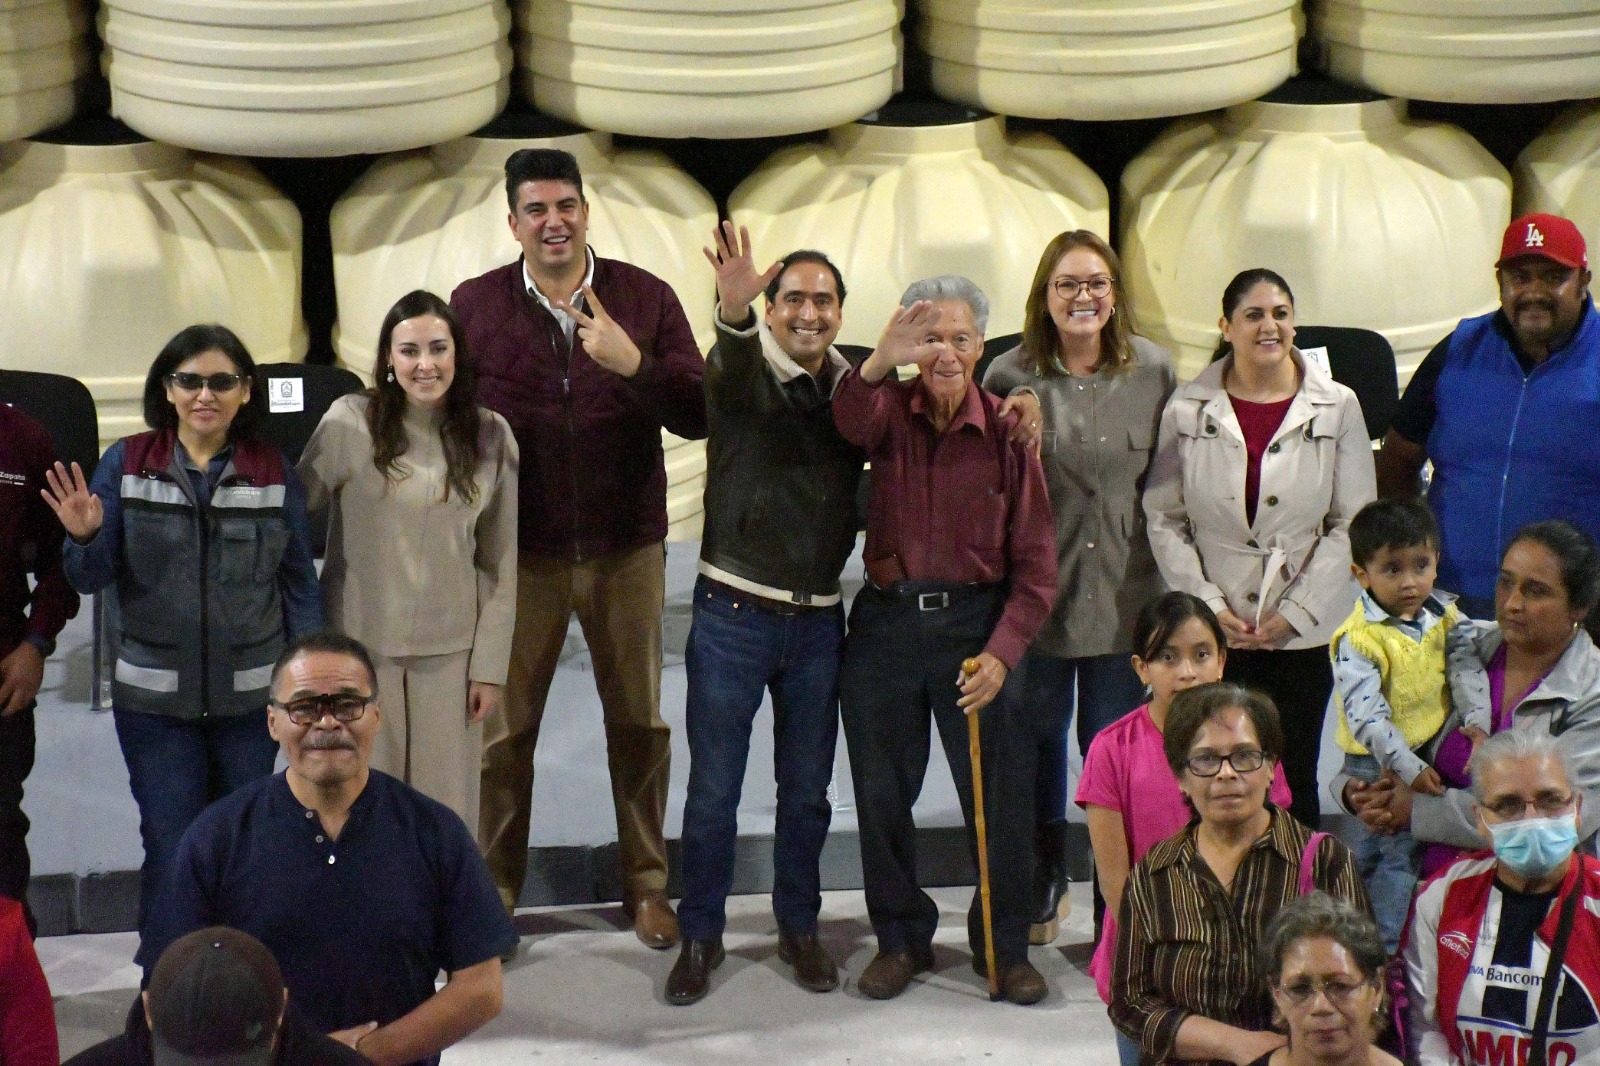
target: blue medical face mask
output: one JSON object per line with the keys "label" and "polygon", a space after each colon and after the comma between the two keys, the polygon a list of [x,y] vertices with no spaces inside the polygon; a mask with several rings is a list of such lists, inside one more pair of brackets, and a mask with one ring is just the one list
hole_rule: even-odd
{"label": "blue medical face mask", "polygon": [[1577,814],[1573,813],[1554,817],[1542,817],[1489,825],[1495,856],[1521,877],[1537,879],[1547,876],[1571,856],[1577,843]]}

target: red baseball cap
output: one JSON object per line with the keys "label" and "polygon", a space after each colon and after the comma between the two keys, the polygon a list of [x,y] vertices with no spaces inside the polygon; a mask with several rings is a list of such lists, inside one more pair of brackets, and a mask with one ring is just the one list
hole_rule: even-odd
{"label": "red baseball cap", "polygon": [[1536,256],[1545,258],[1572,269],[1587,269],[1588,265],[1585,240],[1573,222],[1565,218],[1545,213],[1532,213],[1512,221],[1503,237],[1500,257],[1495,266],[1500,266],[1512,259],[1527,256]]}

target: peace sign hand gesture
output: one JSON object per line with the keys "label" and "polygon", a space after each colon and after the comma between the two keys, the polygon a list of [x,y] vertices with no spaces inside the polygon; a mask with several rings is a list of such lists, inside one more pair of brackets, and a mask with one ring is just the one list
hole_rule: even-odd
{"label": "peace sign hand gesture", "polygon": [[77,462],[71,463],[71,475],[59,461],[46,470],[46,478],[50,487],[41,491],[41,495],[56,515],[69,535],[81,543],[91,540],[104,522],[103,506],[99,497],[90,492],[80,466]]}
{"label": "peace sign hand gesture", "polygon": [[574,319],[578,327],[577,334],[589,356],[603,367],[625,378],[631,378],[638,372],[642,359],[642,353],[623,328],[611,318],[589,285],[583,285],[582,290],[586,304],[592,311],[592,315],[579,310],[566,300],[556,301],[553,305]]}
{"label": "peace sign hand gesture", "polygon": [[721,306],[720,316],[727,325],[738,326],[745,322],[750,306],[780,272],[782,261],[772,264],[765,273],[757,273],[751,250],[751,242],[747,227],[739,227],[736,241],[732,221],[723,221],[713,234],[716,249],[703,248],[703,252],[715,270],[718,295]]}

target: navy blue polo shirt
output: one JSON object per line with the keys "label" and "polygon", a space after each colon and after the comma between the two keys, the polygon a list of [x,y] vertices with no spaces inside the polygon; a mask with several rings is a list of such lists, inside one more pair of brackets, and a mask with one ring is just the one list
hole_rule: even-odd
{"label": "navy blue polo shirt", "polygon": [[315,813],[298,803],[282,773],[255,782],[210,806],[184,833],[135,960],[149,972],[166,946],[187,933],[211,925],[233,926],[260,939],[276,957],[292,999],[316,1027],[328,1033],[374,1020],[383,1025],[404,1016],[433,995],[436,976],[497,958],[519,941],[470,832],[454,812],[386,774],[373,770],[337,841],[327,837]]}

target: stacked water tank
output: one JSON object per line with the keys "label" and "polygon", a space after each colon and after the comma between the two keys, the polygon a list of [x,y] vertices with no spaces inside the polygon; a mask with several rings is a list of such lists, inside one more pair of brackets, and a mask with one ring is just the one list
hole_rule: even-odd
{"label": "stacked water tank", "polygon": [[[600,253],[638,265],[671,282],[690,319],[702,351],[713,344],[714,277],[699,252],[719,219],[714,200],[661,152],[613,149],[611,135],[569,128],[540,118],[506,116],[474,135],[422,151],[389,156],[375,164],[334,206],[331,222],[339,320],[335,345],[340,362],[364,377],[370,374],[382,317],[398,297],[419,286],[446,296],[462,281],[515,260],[521,251],[509,231],[503,169],[506,158],[519,148],[548,147],[570,151],[578,160],[589,207],[588,240]],[[699,538],[705,466],[704,445],[663,433],[668,485],[669,537],[690,540]]]}
{"label": "stacked water tank", "polygon": [[264,156],[319,156],[391,151],[428,145],[466,134],[491,119],[506,102],[509,86],[509,14],[502,0],[104,0],[103,28],[114,115],[151,137],[207,151]]}
{"label": "stacked water tank", "polygon": [[921,0],[917,42],[930,57],[933,86],[944,97],[1009,115],[1087,120],[1136,119],[1188,114],[1253,99],[1284,81],[1295,71],[1295,48],[1301,27],[1299,2],[1290,0]]}
{"label": "stacked water tank", "polygon": [[1509,175],[1484,148],[1455,126],[1410,120],[1404,102],[1350,91],[1307,95],[1295,88],[1170,128],[1125,169],[1122,180],[1124,267],[1141,322],[1154,338],[1175,349],[1181,377],[1194,376],[1206,363],[1217,338],[1221,288],[1237,270],[1270,265],[1295,287],[1297,319],[1303,323],[1365,327],[1383,332],[1395,349],[1402,380],[1460,318],[1492,310],[1499,304],[1492,270],[1512,200]]}
{"label": "stacked water tank", "polygon": [[103,444],[144,428],[140,398],[149,363],[175,333],[194,322],[219,321],[231,326],[259,362],[275,362],[303,358],[307,342],[300,312],[300,218],[296,208],[243,161],[202,156],[103,124],[56,137],[0,146],[0,318],[0,330],[7,338],[7,367],[69,374],[85,381],[96,401]]}
{"label": "stacked water tank", "polygon": [[0,141],[21,139],[66,121],[73,116],[79,98],[89,90],[92,61],[86,0],[0,0]]}
{"label": "stacked water tank", "polygon": [[1529,145],[1520,156],[1515,169],[1516,205],[1518,213],[1541,211],[1558,214],[1572,219],[1591,242],[1600,242],[1600,102],[1589,102],[1572,108]]}
{"label": "stacked water tank", "polygon": [[891,108],[869,119],[833,130],[824,144],[796,145],[774,155],[734,191],[729,200],[730,217],[749,228],[757,247],[775,252],[800,247],[823,250],[839,265],[847,280],[853,312],[845,317],[841,342],[873,345],[888,315],[909,283],[935,274],[962,273],[974,280],[992,300],[988,336],[996,337],[1021,330],[1023,306],[1039,252],[1051,236],[1066,229],[1087,228],[1105,234],[1109,225],[1109,196],[1099,177],[1052,138],[1040,133],[1008,134],[1003,118],[977,115],[954,104]]}
{"label": "stacked water tank", "polygon": [[900,48],[898,0],[592,0],[515,0],[519,7],[519,63],[523,90],[541,110],[576,123],[612,132],[662,137],[757,137],[814,131],[858,118],[888,100],[895,87]]}
{"label": "stacked water tank", "polygon": [[1600,96],[1600,0],[1313,0],[1314,21],[1327,51],[1329,71],[1337,78],[1395,96],[1459,103],[1530,103]]}

